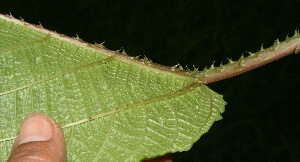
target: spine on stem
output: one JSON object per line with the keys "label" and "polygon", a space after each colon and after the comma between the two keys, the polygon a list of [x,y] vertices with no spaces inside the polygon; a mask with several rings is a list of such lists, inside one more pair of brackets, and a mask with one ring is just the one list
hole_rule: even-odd
{"label": "spine on stem", "polygon": [[227,65],[221,65],[217,68],[213,63],[209,69],[206,68],[202,71],[195,73],[194,74],[200,83],[207,84],[228,78],[238,75],[259,67],[279,59],[285,56],[295,53],[297,54],[300,50],[300,36],[299,31],[296,30],[294,35],[291,38],[287,37],[286,40],[281,42],[277,39],[271,47],[264,49],[262,45],[261,50],[255,53],[248,52],[249,56],[245,57],[242,55],[239,60],[235,61],[228,59],[229,61]]}

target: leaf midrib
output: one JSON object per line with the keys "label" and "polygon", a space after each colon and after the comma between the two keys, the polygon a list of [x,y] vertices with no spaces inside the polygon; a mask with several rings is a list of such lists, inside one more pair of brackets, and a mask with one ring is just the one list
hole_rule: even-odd
{"label": "leaf midrib", "polygon": [[192,72],[185,70],[173,69],[167,66],[165,66],[158,64],[133,57],[123,54],[117,53],[119,52],[109,50],[99,46],[85,42],[82,40],[77,36],[77,38],[71,38],[62,34],[59,34],[55,32],[45,29],[40,25],[34,25],[15,19],[14,18],[7,15],[1,15],[0,13],[0,18],[12,23],[14,25],[16,25],[24,27],[28,29],[34,30],[43,34],[45,34],[46,35],[36,40],[28,42],[17,47],[20,48],[30,45],[33,45],[37,43],[41,43],[52,38],[61,41],[65,41],[76,46],[78,46],[84,49],[96,51],[108,57],[113,55],[116,60],[131,64],[133,64],[138,67],[142,67],[142,68],[161,73],[168,74],[176,75],[176,76],[188,81],[192,81],[196,79],[191,73],[193,73]]}

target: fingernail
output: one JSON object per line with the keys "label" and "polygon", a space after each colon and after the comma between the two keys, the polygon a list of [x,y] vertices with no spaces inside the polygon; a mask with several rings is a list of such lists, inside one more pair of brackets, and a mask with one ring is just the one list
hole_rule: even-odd
{"label": "fingernail", "polygon": [[45,117],[37,115],[33,115],[25,119],[20,129],[19,138],[19,143],[18,145],[25,143],[39,141],[45,141],[49,140],[52,136],[52,125]]}

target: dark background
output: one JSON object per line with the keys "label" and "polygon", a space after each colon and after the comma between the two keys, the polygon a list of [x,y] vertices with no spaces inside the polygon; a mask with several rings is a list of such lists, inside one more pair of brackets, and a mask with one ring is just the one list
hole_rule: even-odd
{"label": "dark background", "polygon": [[[41,23],[45,28],[73,37],[77,35],[84,40],[91,43],[101,43],[105,40],[105,46],[109,49],[116,50],[123,47],[130,56],[145,55],[157,63],[170,66],[179,63],[190,68],[194,65],[202,69],[206,66],[210,66],[215,60],[215,64],[226,63],[226,57],[236,60],[246,51],[254,52],[260,49],[262,42],[266,48],[273,44],[276,38],[283,40],[287,34],[291,36],[300,24],[300,1],[286,0],[215,0],[187,1],[177,2],[172,0],[166,1],[145,1],[141,0],[131,1],[74,0],[70,1],[60,0],[45,0],[41,1],[25,0],[0,0],[0,14],[10,13],[17,18],[21,17],[28,22],[35,24]],[[273,63],[239,76],[208,85],[210,88],[223,95],[228,104],[222,120],[215,123],[207,134],[203,135],[190,151],[173,154],[174,161],[184,161],[188,162],[229,161],[300,161],[300,99],[299,95],[300,71],[300,54],[289,56]]]}

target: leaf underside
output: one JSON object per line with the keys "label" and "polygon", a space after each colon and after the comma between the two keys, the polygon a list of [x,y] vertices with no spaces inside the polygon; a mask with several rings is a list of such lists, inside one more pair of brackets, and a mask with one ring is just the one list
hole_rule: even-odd
{"label": "leaf underside", "polygon": [[160,155],[167,153],[187,150],[210,128],[214,121],[221,119],[220,113],[224,112],[225,102],[220,95],[214,92],[191,76],[186,76],[166,71],[153,65],[145,65],[140,62],[103,49],[96,48],[86,44],[75,41],[52,32],[34,27],[26,23],[4,16],[0,16],[0,157],[0,161],[6,161],[12,148],[13,138],[17,135],[20,124],[25,117],[34,112],[41,112],[49,115],[55,119],[63,128],[67,145],[68,161],[138,161],[142,159]]}

